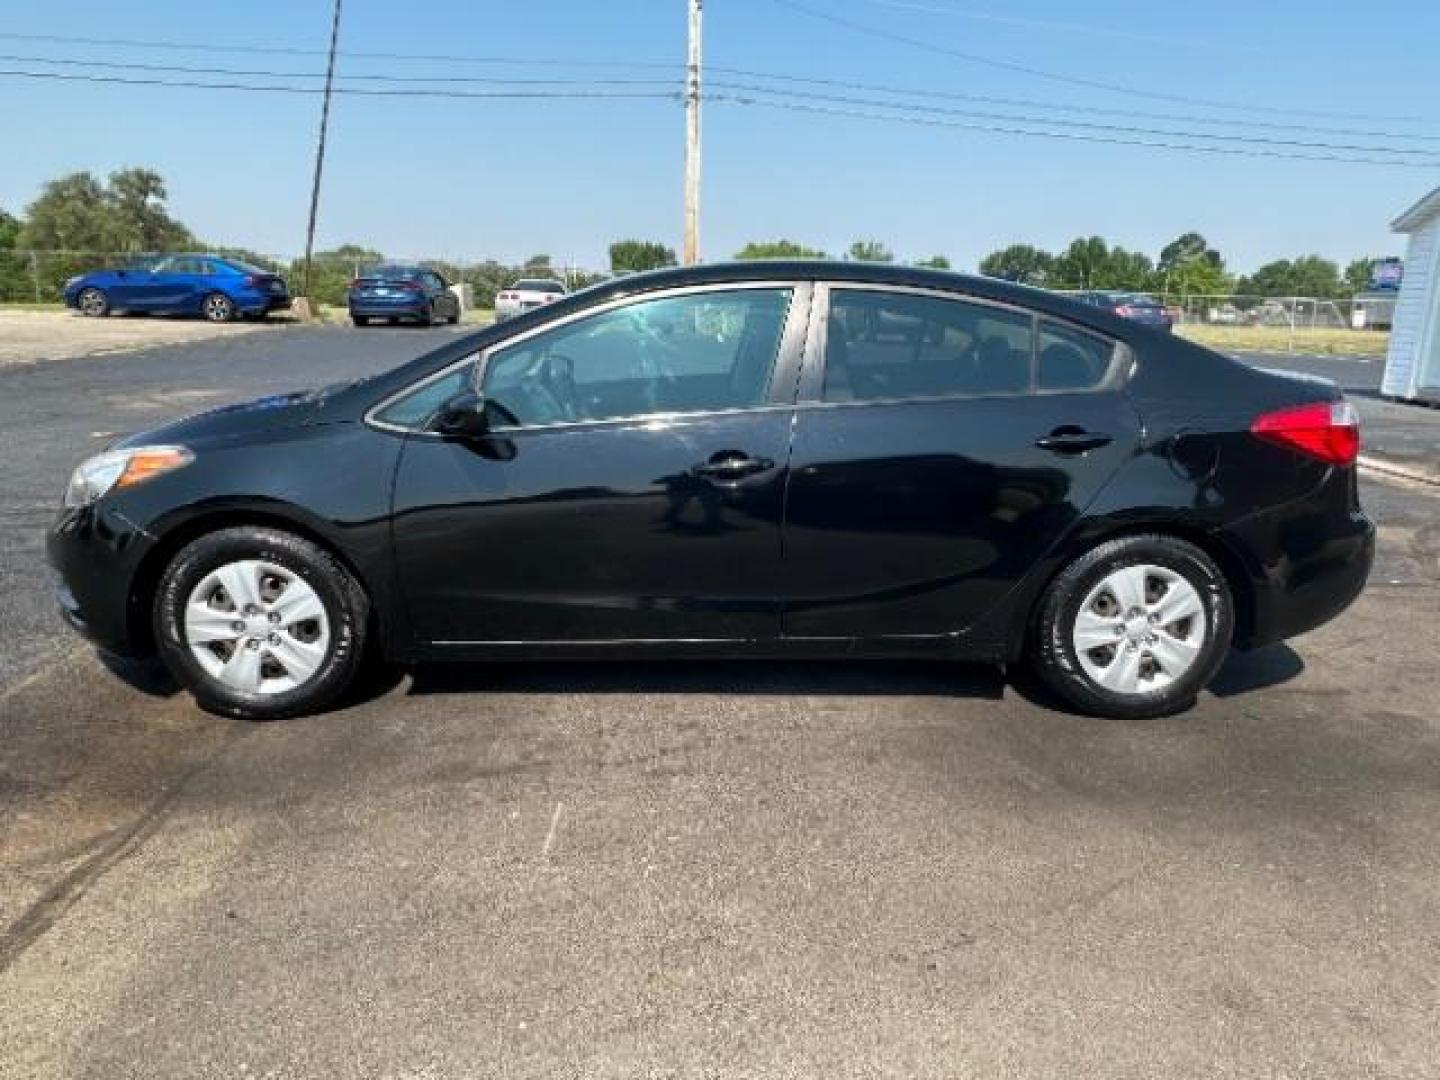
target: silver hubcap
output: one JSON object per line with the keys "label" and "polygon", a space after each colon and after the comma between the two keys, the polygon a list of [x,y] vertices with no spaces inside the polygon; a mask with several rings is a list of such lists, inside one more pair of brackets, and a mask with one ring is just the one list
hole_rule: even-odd
{"label": "silver hubcap", "polygon": [[255,559],[226,564],[209,573],[191,592],[184,611],[184,636],[193,657],[210,676],[234,690],[255,694],[277,694],[301,687],[315,675],[327,655],[331,632],[323,603],[310,585],[287,568]]}
{"label": "silver hubcap", "polygon": [[230,305],[227,299],[217,296],[212,296],[206,302],[206,312],[209,318],[216,321],[222,321],[229,317]]}
{"label": "silver hubcap", "polygon": [[1120,568],[1104,578],[1091,590],[1080,607],[1071,636],[1075,651],[1085,673],[1104,689],[1121,694],[1146,694],[1169,687],[1194,665],[1207,641],[1208,629],[1204,606],[1196,589],[1187,579],[1169,568],[1152,565],[1137,565]]}
{"label": "silver hubcap", "polygon": [[103,295],[95,290],[86,290],[80,297],[80,308],[86,315],[99,315],[105,308],[105,301]]}

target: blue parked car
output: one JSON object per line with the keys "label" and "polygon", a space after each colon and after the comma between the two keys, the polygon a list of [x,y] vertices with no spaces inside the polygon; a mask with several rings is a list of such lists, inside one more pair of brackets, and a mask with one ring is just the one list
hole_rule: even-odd
{"label": "blue parked car", "polygon": [[124,268],[97,271],[70,279],[64,289],[65,304],[87,316],[98,317],[119,311],[202,316],[213,322],[228,322],[239,316],[262,317],[276,309],[288,309],[291,300],[286,281],[278,275],[235,259],[210,255],[167,255],[137,261]]}
{"label": "blue parked car", "polygon": [[367,269],[351,282],[347,295],[347,303],[352,321],[357,326],[367,325],[374,318],[393,323],[402,318],[412,319],[426,326],[439,322],[459,323],[461,316],[460,300],[441,275],[430,269],[414,266],[385,265]]}

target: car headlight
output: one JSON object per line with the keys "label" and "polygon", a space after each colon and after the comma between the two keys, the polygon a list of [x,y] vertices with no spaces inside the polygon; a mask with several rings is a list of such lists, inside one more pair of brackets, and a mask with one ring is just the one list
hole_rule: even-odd
{"label": "car headlight", "polygon": [[81,281],[84,275],[77,275],[66,280],[63,288],[67,290]]}
{"label": "car headlight", "polygon": [[88,459],[75,469],[66,488],[63,503],[67,508],[77,508],[91,504],[113,489],[134,486],[189,464],[195,456],[182,446],[149,446],[107,451]]}

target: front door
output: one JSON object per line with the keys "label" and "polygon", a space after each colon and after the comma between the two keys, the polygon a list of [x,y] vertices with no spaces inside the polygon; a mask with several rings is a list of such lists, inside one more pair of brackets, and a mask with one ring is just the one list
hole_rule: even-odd
{"label": "front door", "polygon": [[[395,549],[412,627],[422,643],[480,650],[522,643],[602,644],[610,641],[727,642],[779,637],[782,576],[781,525],[798,350],[810,295],[807,286],[760,285],[685,290],[624,300],[502,344],[479,359],[478,378],[493,426],[490,438],[466,444],[419,432],[408,437],[395,485]],[[445,377],[453,385],[419,390],[433,401],[477,374],[463,365]],[[422,412],[401,400],[387,417],[423,426]]]}
{"label": "front door", "polygon": [[1120,388],[1126,352],[1111,342],[1018,309],[923,292],[837,287],[829,291],[822,365],[810,366],[797,410],[785,535],[791,594],[784,621],[786,638],[926,637],[960,633],[995,606],[1075,520],[1139,441],[1138,420]]}

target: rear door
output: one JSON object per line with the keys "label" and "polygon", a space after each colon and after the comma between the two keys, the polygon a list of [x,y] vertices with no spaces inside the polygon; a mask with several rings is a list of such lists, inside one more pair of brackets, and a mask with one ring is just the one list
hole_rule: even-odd
{"label": "rear door", "polygon": [[945,635],[963,631],[996,605],[1077,518],[1140,440],[1138,421],[1122,390],[1129,354],[1123,346],[1026,310],[922,290],[839,285],[818,290],[818,332],[807,359],[796,417],[785,528],[788,595],[783,634],[791,639]]}

